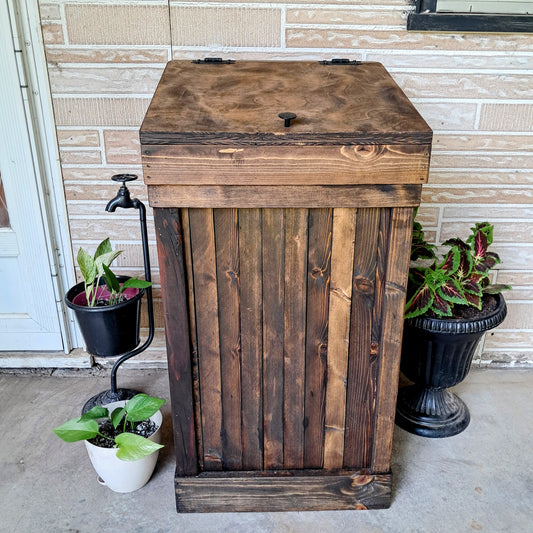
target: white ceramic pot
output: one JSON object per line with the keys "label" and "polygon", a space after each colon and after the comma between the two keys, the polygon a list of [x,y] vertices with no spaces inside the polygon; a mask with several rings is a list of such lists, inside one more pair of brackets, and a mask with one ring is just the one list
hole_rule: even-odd
{"label": "white ceramic pot", "polygon": [[[142,487],[147,483],[151,476],[155,467],[159,453],[158,449],[150,455],[136,461],[124,461],[116,458],[117,448],[104,448],[96,446],[84,440],[92,464],[99,477],[99,482],[114,491],[122,493],[132,492]],[[157,431],[148,438],[160,445],[161,439],[162,414],[158,410],[150,419],[158,425]],[[125,400],[104,405],[111,413],[115,408],[125,406]]]}

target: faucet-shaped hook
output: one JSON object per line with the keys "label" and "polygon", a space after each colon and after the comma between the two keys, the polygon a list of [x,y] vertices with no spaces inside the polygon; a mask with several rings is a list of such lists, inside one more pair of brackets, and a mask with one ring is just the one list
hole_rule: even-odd
{"label": "faucet-shaped hook", "polygon": [[129,190],[126,185],[126,182],[136,180],[138,177],[132,174],[118,174],[111,177],[113,181],[122,183],[122,184],[116,196],[110,201],[108,203],[105,210],[109,212],[114,212],[117,207],[125,208],[129,208],[136,207],[135,201],[131,199]]}

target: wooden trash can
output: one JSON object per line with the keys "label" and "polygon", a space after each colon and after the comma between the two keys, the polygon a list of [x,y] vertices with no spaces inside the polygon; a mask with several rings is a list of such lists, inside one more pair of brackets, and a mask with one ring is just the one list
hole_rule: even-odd
{"label": "wooden trash can", "polygon": [[388,507],[391,494],[390,464],[413,210],[419,203],[422,183],[427,180],[432,132],[380,63],[334,62],[174,61],[168,63],[140,130],[144,176],[155,218],[167,343],[176,461],[176,491],[178,512],[347,509]]}

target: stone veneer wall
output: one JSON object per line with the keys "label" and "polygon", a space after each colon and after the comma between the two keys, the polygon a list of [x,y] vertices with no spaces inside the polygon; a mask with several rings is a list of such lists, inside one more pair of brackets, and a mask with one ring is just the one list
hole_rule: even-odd
{"label": "stone veneer wall", "polygon": [[[521,34],[412,33],[405,30],[407,13],[414,8],[409,0],[344,0],[242,1],[220,0],[188,2],[151,0],[39,0],[73,245],[94,248],[99,240],[110,234],[116,246],[126,250],[120,262],[121,269],[142,274],[142,257],[136,214],[103,212],[106,201],[114,196],[117,187],[108,180],[114,172],[141,173],[138,134],[139,125],[167,60],[216,56],[238,59],[318,59],[341,57],[383,62],[435,132],[429,184],[424,189],[419,218],[434,241],[465,234],[476,221],[487,220],[495,224],[495,248],[504,260],[496,273],[497,282],[510,283],[516,288],[507,295],[509,316],[502,326],[488,335],[477,357],[478,364],[522,364],[533,361],[533,204],[532,145],[533,117],[533,35]],[[150,219],[150,233],[156,284],[158,280],[154,228]],[[131,187],[134,194],[146,201],[144,186],[140,183]],[[162,328],[161,309],[156,286],[157,325]]]}

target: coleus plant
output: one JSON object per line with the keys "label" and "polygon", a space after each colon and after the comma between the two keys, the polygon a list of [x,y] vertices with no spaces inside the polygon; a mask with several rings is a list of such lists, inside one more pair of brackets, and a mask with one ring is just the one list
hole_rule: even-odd
{"label": "coleus plant", "polygon": [[507,285],[491,285],[489,278],[490,270],[501,261],[497,253],[487,251],[493,240],[493,226],[487,222],[477,223],[471,229],[471,233],[466,242],[458,238],[447,239],[442,245],[449,248],[440,261],[435,253],[436,247],[426,242],[421,224],[415,222],[413,228],[413,236],[411,252],[411,267],[409,273],[408,296],[404,318],[411,318],[425,314],[441,317],[453,317],[454,305],[471,306],[481,310],[483,294],[496,294],[511,287]]}
{"label": "coleus plant", "polygon": [[101,302],[102,291],[99,289],[101,280],[103,279],[110,293],[109,297],[104,300],[108,305],[113,305],[121,301],[124,291],[128,288],[132,288],[141,289],[149,287],[153,284],[147,281],[136,278],[130,278],[120,285],[115,275],[110,268],[111,263],[122,253],[122,250],[113,250],[109,238],[107,238],[98,245],[93,257],[84,249],[80,248],[77,255],[77,261],[82,275],[84,279],[84,288],[88,307],[94,307],[97,302]]}
{"label": "coleus plant", "polygon": [[[125,461],[134,461],[149,455],[163,446],[137,434],[126,431],[128,423],[132,429],[135,422],[141,422],[148,419],[156,413],[166,400],[149,396],[145,394],[138,394],[125,403],[125,407],[117,407],[111,414],[105,406],[95,406],[80,417],[68,421],[53,430],[56,435],[66,442],[75,442],[94,438],[98,435],[105,439],[112,441],[114,448],[118,448],[116,457]],[[100,423],[109,419],[115,429],[122,425],[122,430],[113,438],[100,433]]]}

